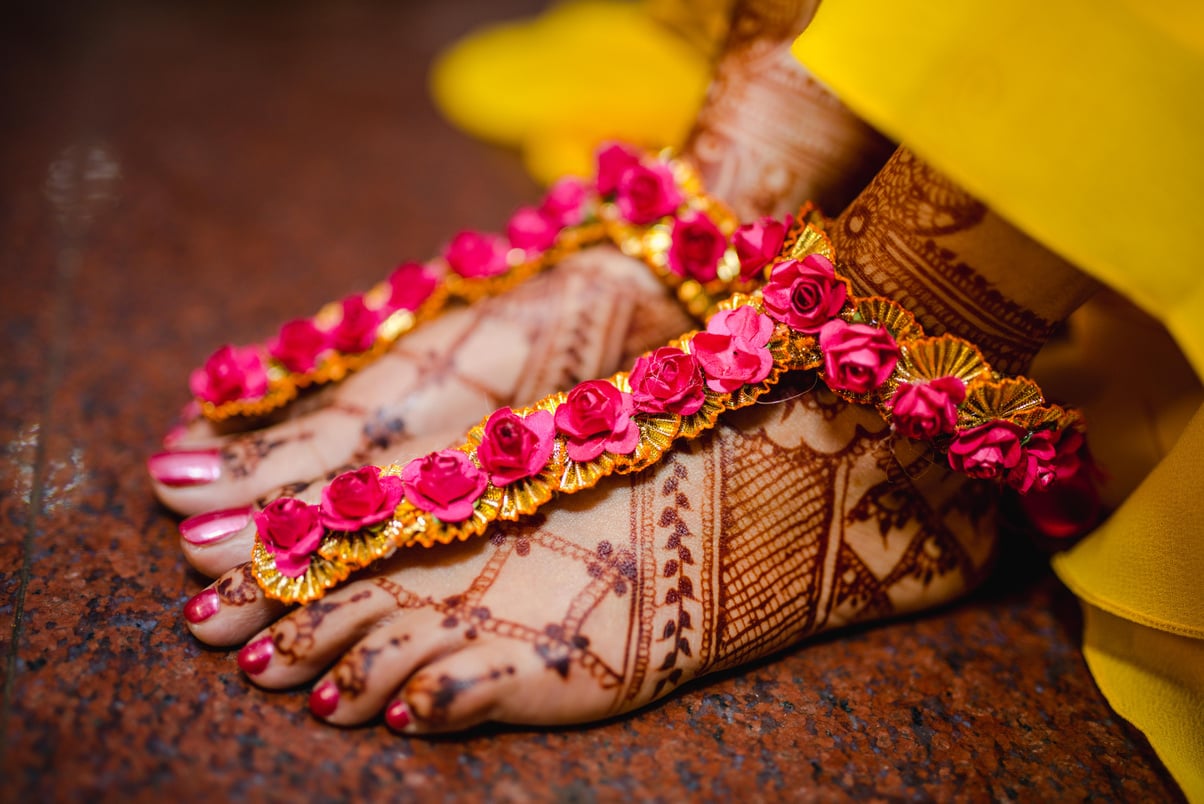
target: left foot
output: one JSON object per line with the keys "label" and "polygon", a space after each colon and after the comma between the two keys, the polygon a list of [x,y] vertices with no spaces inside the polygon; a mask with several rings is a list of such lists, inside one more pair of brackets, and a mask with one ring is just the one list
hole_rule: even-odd
{"label": "left foot", "polygon": [[900,465],[894,438],[878,414],[811,389],[814,378],[799,374],[774,393],[777,401],[730,414],[715,431],[674,451],[654,468],[563,500],[527,521],[498,528],[491,538],[427,550],[405,548],[358,579],[264,627],[284,610],[264,597],[245,564],[230,571],[189,603],[190,627],[201,640],[218,646],[245,643],[238,663],[261,687],[284,688],[314,681],[311,710],[330,723],[361,723],[383,712],[389,725],[413,733],[463,729],[486,720],[526,724],[563,724],[589,721],[639,708],[697,677],[769,654],[808,636],[859,621],[881,619],[937,605],[965,593],[983,577],[995,544],[991,491],[947,472]]}

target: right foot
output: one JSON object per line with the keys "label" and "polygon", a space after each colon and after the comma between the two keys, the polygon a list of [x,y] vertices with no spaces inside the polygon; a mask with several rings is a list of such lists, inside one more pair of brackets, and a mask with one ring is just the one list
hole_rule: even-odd
{"label": "right foot", "polygon": [[[216,424],[196,418],[172,432],[167,450],[149,462],[156,495],[170,508],[187,516],[209,512],[210,519],[185,526],[185,551],[191,555],[271,498],[365,463],[387,463],[401,452],[419,450],[442,433],[463,429],[498,406],[524,404],[587,377],[607,375],[648,349],[689,328],[688,318],[642,265],[608,248],[591,248],[503,296],[452,311],[406,335],[384,357],[343,381],[264,419]],[[838,209],[857,189],[848,176],[875,169],[885,158],[884,141],[802,72],[788,52],[789,44],[810,18],[813,2],[740,2],[731,46],[719,63],[717,79],[686,152],[742,221],[792,212],[807,198],[822,198]],[[776,132],[771,144],[760,133],[767,125]]]}

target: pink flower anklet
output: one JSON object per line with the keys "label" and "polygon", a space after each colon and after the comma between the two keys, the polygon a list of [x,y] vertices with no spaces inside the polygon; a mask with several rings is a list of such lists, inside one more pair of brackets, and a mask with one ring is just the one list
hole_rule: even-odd
{"label": "pink flower anklet", "polygon": [[[831,245],[806,207],[791,230],[774,231],[777,222],[762,222],[757,230],[730,228],[721,248],[678,242],[664,230],[634,229],[675,209],[674,186],[658,166],[639,162],[640,171],[625,173],[632,192],[611,202],[626,216],[621,226],[633,232],[627,248],[677,277],[680,294],[710,309],[706,326],[638,358],[629,370],[546,397],[528,408],[501,408],[471,430],[462,445],[380,469],[371,466],[339,476],[324,490],[320,507],[283,497],[255,517],[259,528],[252,559],[254,576],[269,597],[292,603],[314,600],[355,571],[402,548],[454,542],[486,533],[492,522],[529,516],[558,494],[570,494],[596,485],[605,476],[639,471],[657,462],[679,439],[690,439],[713,427],[721,413],[755,403],[788,371],[815,371],[830,389],[848,401],[875,407],[901,437],[926,441],[950,470],[1008,485],[1021,493],[1079,482],[1089,470],[1079,413],[1046,402],[1035,382],[994,372],[974,345],[951,335],[927,337],[913,315],[888,298],[855,296],[847,280],[835,272]],[[763,287],[713,304],[714,281],[750,283],[764,269],[768,275]],[[638,157],[624,150],[601,156],[598,193],[625,180],[614,176],[615,165]],[[741,248],[754,264],[773,240],[781,252],[746,271]],[[675,246],[694,256],[672,258]],[[699,231],[697,220],[685,218],[694,235]],[[665,227],[683,225],[680,215]]]}

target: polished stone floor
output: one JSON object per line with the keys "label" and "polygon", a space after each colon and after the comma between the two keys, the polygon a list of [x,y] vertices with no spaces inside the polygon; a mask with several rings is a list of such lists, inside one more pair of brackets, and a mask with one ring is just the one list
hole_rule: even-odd
{"label": "polished stone floor", "polygon": [[379,724],[340,730],[317,724],[306,711],[306,690],[269,694],[246,683],[230,652],[200,647],[182,625],[181,604],[203,585],[176,551],[176,518],[155,503],[142,467],[185,399],[185,373],[222,340],[256,340],[274,323],[377,280],[402,257],[425,257],[461,227],[499,228],[511,208],[538,195],[512,154],[489,149],[447,128],[425,99],[425,68],[436,49],[484,19],[524,12],[533,2],[356,2],[17,4],[0,27],[0,311],[4,358],[0,366],[0,646],[4,694],[0,725],[0,801],[445,800],[779,800],[783,799],[1174,800],[1179,794],[1143,738],[1108,709],[1083,665],[1076,604],[1031,555],[1013,549],[990,584],[971,599],[927,616],[833,637],[688,689],[652,708],[602,725],[570,730],[489,730],[459,738],[401,739]]}

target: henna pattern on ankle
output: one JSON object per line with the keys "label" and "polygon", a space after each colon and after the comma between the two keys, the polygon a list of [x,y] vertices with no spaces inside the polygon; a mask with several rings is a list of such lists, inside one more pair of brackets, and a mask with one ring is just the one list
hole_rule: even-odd
{"label": "henna pattern on ankle", "polygon": [[950,332],[976,343],[996,368],[1011,373],[1021,372],[1057,325],[1005,297],[949,245],[948,238],[973,232],[989,213],[986,206],[902,147],[852,205],[829,228],[842,268],[861,292],[877,293],[894,299],[912,311],[930,334]]}
{"label": "henna pattern on ankle", "polygon": [[699,164],[708,187],[746,219],[757,215],[793,213],[805,199],[837,212],[870,178],[890,153],[890,145],[809,75],[790,53],[790,43],[805,28],[818,4],[815,0],[742,0],[735,9],[730,37],[715,71],[712,86],[684,151]]}
{"label": "henna pattern on ankle", "polygon": [[[772,415],[756,409],[689,446],[694,457],[688,508],[665,494],[681,476],[681,464],[657,468],[657,482],[638,484],[632,502],[632,533],[641,550],[641,583],[627,647],[629,673],[613,707],[620,712],[698,675],[738,665],[788,646],[809,634],[861,620],[896,615],[972,587],[982,579],[994,539],[991,529],[952,529],[946,520],[970,483],[946,476],[942,495],[924,494],[892,454],[892,436],[879,418],[822,392],[786,400]],[[663,649],[671,630],[679,631],[682,610],[699,638],[689,672],[679,673]],[[799,416],[826,423],[818,442],[788,437],[780,422]],[[691,561],[665,573],[664,547],[691,547]],[[677,570],[689,568],[690,597],[679,595]],[[913,600],[916,582],[931,590],[923,600]],[[822,414],[833,407],[841,410],[832,418]]]}

